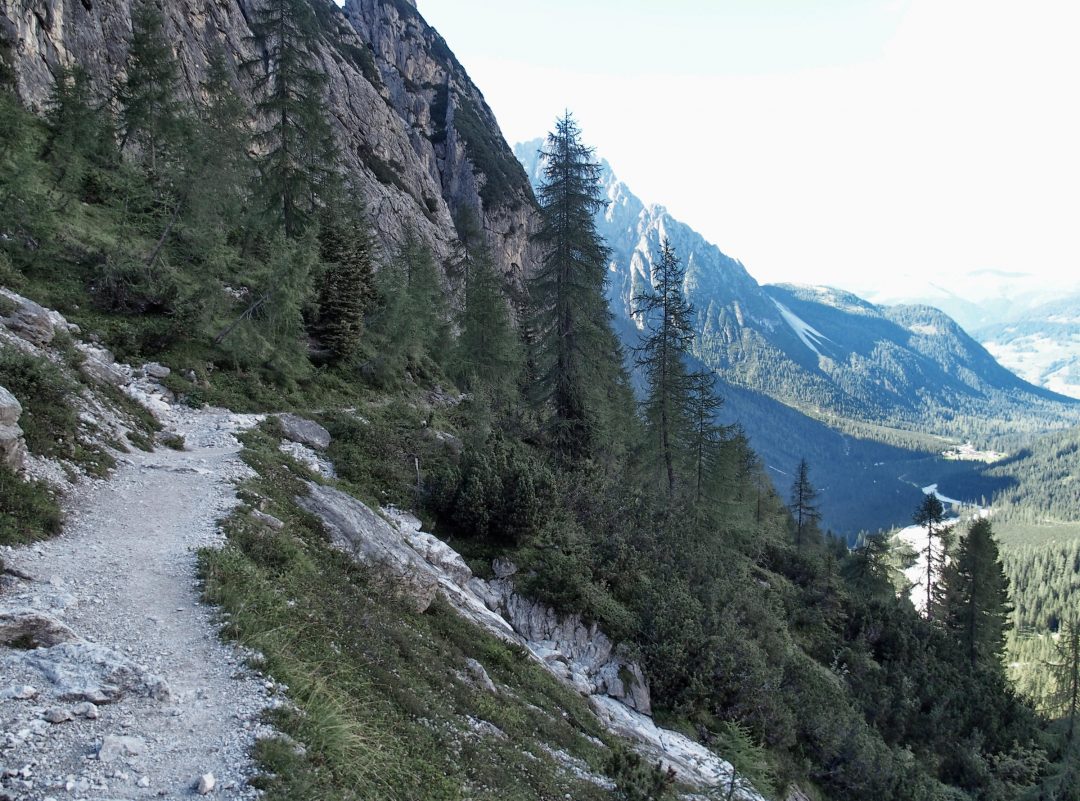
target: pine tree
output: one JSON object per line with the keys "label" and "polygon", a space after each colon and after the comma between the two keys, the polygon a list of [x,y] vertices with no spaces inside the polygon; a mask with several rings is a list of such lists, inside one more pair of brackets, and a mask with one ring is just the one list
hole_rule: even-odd
{"label": "pine tree", "polygon": [[719,458],[719,450],[728,435],[728,428],[717,423],[716,416],[723,404],[723,399],[716,394],[716,375],[708,371],[698,371],[690,374],[690,392],[688,402],[690,429],[688,445],[693,462],[695,487],[695,499],[699,504],[703,498],[704,489]]}
{"label": "pine tree", "polygon": [[962,537],[949,563],[942,574],[944,623],[957,639],[973,668],[980,664],[998,665],[1004,646],[1012,607],[1009,602],[1008,583],[989,521],[980,518],[972,523],[966,535]]}
{"label": "pine tree", "polygon": [[934,492],[926,495],[913,517],[914,524],[927,528],[927,543],[922,552],[926,560],[926,605],[925,614],[928,619],[934,619],[938,598],[935,576],[939,575],[939,565],[944,565],[944,538],[945,530],[942,525],[944,517],[944,507]]}
{"label": "pine tree", "polygon": [[373,261],[374,242],[363,216],[362,210],[355,210],[348,221],[341,219],[341,213],[325,209],[321,216],[319,232],[320,257],[326,267],[319,299],[319,327],[322,340],[338,359],[348,358],[357,351],[362,338],[364,317],[375,297]]}
{"label": "pine tree", "polygon": [[795,538],[797,547],[802,548],[806,540],[813,534],[817,532],[817,525],[820,518],[818,503],[818,492],[809,479],[809,467],[806,459],[801,459],[798,466],[796,478],[792,489],[790,509],[795,523]]}
{"label": "pine tree", "polygon": [[503,412],[515,391],[521,363],[521,347],[512,324],[503,281],[497,272],[477,227],[472,236],[465,236],[455,266],[464,284],[463,305],[458,318],[460,334],[455,345],[452,362],[455,376],[463,387],[471,391],[484,387],[490,396],[494,408]]}
{"label": "pine tree", "polygon": [[122,147],[131,144],[137,145],[152,182],[157,182],[168,170],[169,162],[175,158],[185,136],[185,122],[177,95],[180,68],[164,31],[164,18],[152,0],[143,0],[132,12],[132,39],[129,51],[126,75],[119,88],[118,94],[121,110]]}
{"label": "pine tree", "polygon": [[92,169],[115,167],[117,156],[113,137],[114,131],[107,113],[93,96],[88,73],[80,65],[61,69],[57,74],[46,107],[47,138],[42,156],[57,170],[57,180],[60,186],[74,193],[83,195],[88,176]]}
{"label": "pine tree", "polygon": [[1067,723],[1066,741],[1068,750],[1072,751],[1075,744],[1077,716],[1080,712],[1080,625],[1074,617],[1061,622],[1054,645],[1055,660],[1047,664],[1054,678],[1055,692],[1049,702],[1050,709],[1064,718]]}
{"label": "pine tree", "polygon": [[585,457],[598,448],[610,403],[609,392],[622,371],[617,342],[611,329],[611,314],[605,298],[607,251],[595,228],[594,214],[605,205],[600,188],[600,165],[593,160],[593,150],[581,144],[579,127],[568,112],[547,139],[543,182],[538,191],[540,207],[540,228],[534,239],[545,254],[529,286],[534,315],[532,323],[538,378],[536,384],[537,400],[550,409],[548,427],[555,451],[563,458]]}
{"label": "pine tree", "polygon": [[299,237],[307,227],[320,198],[333,185],[336,150],[330,125],[323,108],[326,79],[313,65],[318,36],[317,18],[308,0],[271,0],[255,12],[251,23],[252,39],[262,56],[246,65],[256,74],[256,89],[261,94],[256,104],[257,115],[266,125],[257,138],[263,152],[260,162],[262,177],[260,184],[269,218],[291,238]]}
{"label": "pine tree", "polygon": [[635,352],[635,361],[649,384],[644,404],[646,424],[652,433],[659,462],[663,465],[669,498],[674,495],[676,486],[676,461],[686,445],[692,426],[690,403],[693,385],[686,364],[689,348],[694,336],[690,320],[691,308],[683,293],[684,272],[674,249],[665,237],[651,279],[652,287],[634,297],[635,311],[643,320],[646,332]]}

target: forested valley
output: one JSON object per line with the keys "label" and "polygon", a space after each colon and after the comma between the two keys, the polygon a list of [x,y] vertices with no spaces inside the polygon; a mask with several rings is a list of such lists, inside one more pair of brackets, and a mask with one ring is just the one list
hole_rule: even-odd
{"label": "forested valley", "polygon": [[[311,55],[328,44],[316,1],[271,0],[250,21],[263,61],[236,64],[223,48],[209,64],[197,104],[181,97],[179,67],[153,2],[137,6],[124,79],[105,95],[78,65],[58,72],[44,115],[35,117],[17,99],[7,65],[0,100],[0,284],[58,310],[122,358],[171,365],[166,385],[187,403],[248,411],[302,410],[319,417],[334,436],[330,452],[343,486],[365,501],[410,509],[465,555],[479,575],[499,556],[520,566],[521,592],[597,624],[645,668],[658,720],[717,750],[767,798],[786,798],[792,786],[817,800],[1080,799],[1077,704],[1062,691],[1080,674],[1076,621],[1077,541],[997,550],[998,525],[1076,521],[1076,492],[1046,495],[1064,471],[1075,477],[1075,433],[999,468],[1019,482],[1002,497],[1003,514],[958,526],[925,608],[915,610],[887,536],[870,533],[854,547],[823,529],[813,462],[803,462],[792,486],[773,480],[737,426],[716,422],[723,399],[714,374],[692,358],[694,310],[683,294],[684,263],[670,242],[659,251],[651,284],[633,299],[644,333],[633,351],[621,347],[605,295],[608,252],[593,223],[601,200],[599,167],[572,114],[558,118],[543,147],[544,177],[536,198],[538,267],[521,281],[496,269],[490,242],[475,215],[459,214],[456,250],[442,261],[418,234],[384,251],[346,171],[322,101],[328,88]],[[397,718],[416,724],[426,713],[403,703],[351,751],[313,739],[305,756],[263,752],[269,798],[410,798],[417,777],[389,770],[358,792],[356,762],[388,743],[419,763],[428,744],[393,740]],[[240,530],[204,577],[217,601],[242,608],[275,595],[240,595],[253,576],[285,585],[314,562],[321,534],[299,514],[295,528],[264,539]],[[2,347],[0,383],[28,403],[41,445],[59,442],[75,423],[49,414],[44,400],[64,396],[52,371]],[[56,530],[57,501],[3,467],[0,472],[0,544],[27,541]],[[1027,658],[1054,663],[1052,687],[1013,686],[1004,658],[1006,642],[1031,628],[1056,634]],[[673,780],[663,770],[622,755],[609,766],[616,799],[674,798]],[[347,621],[366,610],[346,569],[328,559],[304,598]],[[292,723],[301,732],[317,715],[364,715],[344,669],[317,678],[351,701],[332,710],[307,705]],[[381,668],[349,652],[338,657],[354,677]],[[468,798],[459,785],[439,779],[439,798]],[[292,666],[289,641],[268,662],[278,670]],[[241,639],[255,623],[238,613],[229,630]],[[545,797],[537,788],[515,787],[510,798]],[[252,458],[269,459],[253,435]]]}

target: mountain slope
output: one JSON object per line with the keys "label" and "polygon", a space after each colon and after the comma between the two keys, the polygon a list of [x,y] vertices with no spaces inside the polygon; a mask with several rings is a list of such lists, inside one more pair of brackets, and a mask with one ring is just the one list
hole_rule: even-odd
{"label": "mountain slope", "polygon": [[[401,0],[349,0],[341,10],[327,0],[312,0],[322,32],[316,67],[327,77],[326,107],[342,151],[341,168],[365,201],[383,249],[395,249],[407,231],[415,231],[442,259],[448,255],[456,236],[454,220],[472,211],[481,218],[501,269],[519,276],[529,268],[533,197],[528,181],[506,144],[484,99],[438,33],[426,23],[415,7]],[[134,0],[50,0],[35,4],[5,3],[0,8],[0,54],[13,69],[20,98],[37,111],[45,106],[56,72],[75,63],[86,69],[101,96],[124,74]],[[242,64],[259,59],[248,23],[256,4],[245,0],[202,3],[197,0],[176,0],[162,5],[167,33],[181,67],[182,92],[189,98],[200,97],[210,53],[219,45],[236,71],[237,86],[250,102],[254,97]]]}
{"label": "mountain slope", "polygon": [[[928,307],[877,307],[848,293],[832,289],[760,286],[742,265],[670,215],[663,206],[646,206],[605,164],[604,177],[609,207],[597,217],[598,228],[612,249],[609,296],[617,318],[633,323],[632,298],[645,286],[662,238],[669,238],[686,267],[685,293],[696,309],[697,357],[730,380],[814,415],[850,419],[960,437],[975,437],[1015,430],[1017,418],[1024,418],[1033,429],[1077,420],[1078,411],[1073,401],[1028,384],[1006,370],[946,315]],[[539,140],[514,148],[532,180],[539,180]]]}
{"label": "mountain slope", "polygon": [[1080,398],[1080,295],[1071,295],[1026,311],[1016,319],[982,327],[974,333],[996,359],[1029,381],[1065,395]]}

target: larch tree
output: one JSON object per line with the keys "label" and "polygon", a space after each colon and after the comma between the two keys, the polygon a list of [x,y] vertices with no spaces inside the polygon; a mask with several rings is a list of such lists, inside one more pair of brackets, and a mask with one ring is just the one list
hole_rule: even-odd
{"label": "larch tree", "polygon": [[716,375],[708,371],[696,371],[690,375],[689,395],[687,408],[690,425],[688,447],[693,463],[695,502],[701,503],[705,488],[718,460],[720,447],[728,436],[729,428],[716,422],[716,416],[723,405],[723,399],[716,393]]}
{"label": "larch tree", "polygon": [[122,146],[136,145],[153,184],[160,182],[182,146],[186,131],[186,123],[178,97],[179,65],[165,32],[163,15],[152,0],[143,0],[134,10],[132,17],[132,35],[125,78],[121,82],[118,92]]}
{"label": "larch tree", "polygon": [[684,273],[681,263],[669,241],[664,238],[651,278],[651,286],[634,297],[634,310],[644,323],[644,335],[635,350],[635,362],[646,379],[648,387],[643,406],[646,423],[651,433],[658,461],[662,465],[669,497],[675,494],[677,479],[676,463],[689,439],[692,428],[690,404],[693,386],[686,362],[694,335],[691,323],[691,308],[683,292]]}
{"label": "larch tree", "polygon": [[979,519],[971,524],[966,535],[961,538],[956,549],[942,575],[943,618],[946,626],[954,635],[972,666],[1000,664],[1012,607],[1009,601],[1009,586],[989,520]]}
{"label": "larch tree", "polygon": [[299,238],[309,226],[320,197],[333,185],[336,148],[331,127],[323,108],[326,78],[314,65],[318,38],[317,18],[308,0],[271,0],[254,12],[251,23],[252,41],[261,55],[245,65],[255,76],[255,87],[258,93],[256,112],[263,125],[256,138],[262,152],[259,163],[262,176],[260,185],[267,213],[275,227],[280,227],[289,239]]}
{"label": "larch tree", "polygon": [[452,372],[469,392],[482,388],[490,395],[493,408],[503,412],[514,394],[521,369],[521,346],[512,322],[504,281],[493,264],[478,224],[474,222],[458,224],[461,246],[455,260],[455,271],[463,286],[461,307],[456,319],[460,332],[453,351]]}
{"label": "larch tree", "polygon": [[817,526],[820,519],[820,513],[818,503],[818,492],[809,479],[809,465],[805,459],[801,459],[797,471],[796,477],[792,489],[790,508],[795,525],[795,539],[797,547],[802,548],[808,536],[817,531]]}
{"label": "larch tree", "polygon": [[548,427],[554,449],[562,458],[586,457],[596,448],[608,409],[611,385],[616,382],[622,369],[605,294],[608,251],[595,228],[594,214],[605,206],[600,187],[600,166],[594,159],[593,150],[582,144],[579,127],[569,113],[558,120],[543,149],[544,177],[537,194],[540,206],[540,227],[534,239],[544,254],[529,286],[533,315],[532,328],[537,376],[535,400],[549,410]]}
{"label": "larch tree", "polygon": [[935,618],[935,609],[938,605],[937,579],[940,575],[940,568],[945,563],[945,535],[947,530],[942,525],[944,518],[944,507],[935,493],[929,492],[925,497],[913,516],[915,524],[926,529],[927,543],[921,553],[926,559],[925,571],[926,579],[925,583],[926,599],[925,616],[931,620]]}
{"label": "larch tree", "polygon": [[1049,701],[1050,710],[1064,718],[1067,724],[1066,735],[1067,744],[1071,749],[1075,744],[1077,716],[1080,712],[1080,625],[1075,616],[1061,622],[1054,645],[1054,661],[1046,663],[1054,679],[1055,691]]}

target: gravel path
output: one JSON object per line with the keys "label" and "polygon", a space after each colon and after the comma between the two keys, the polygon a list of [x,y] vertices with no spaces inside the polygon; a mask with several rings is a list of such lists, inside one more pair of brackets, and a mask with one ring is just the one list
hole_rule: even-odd
{"label": "gravel path", "polygon": [[70,627],[78,639],[52,648],[27,651],[0,648],[0,799],[129,799],[198,797],[200,776],[213,773],[212,798],[252,798],[259,794],[246,783],[255,770],[249,754],[256,737],[269,733],[259,719],[262,710],[279,702],[278,689],[245,667],[245,654],[219,640],[213,610],[199,604],[195,573],[195,550],[222,541],[216,524],[237,502],[233,483],[247,475],[234,433],[255,423],[257,418],[220,411],[172,409],[168,428],[185,436],[188,450],[127,453],[109,481],[85,483],[72,498],[64,534],[48,543],[3,552],[7,565],[31,576],[33,581],[8,579],[0,595],[0,609],[40,610]]}

